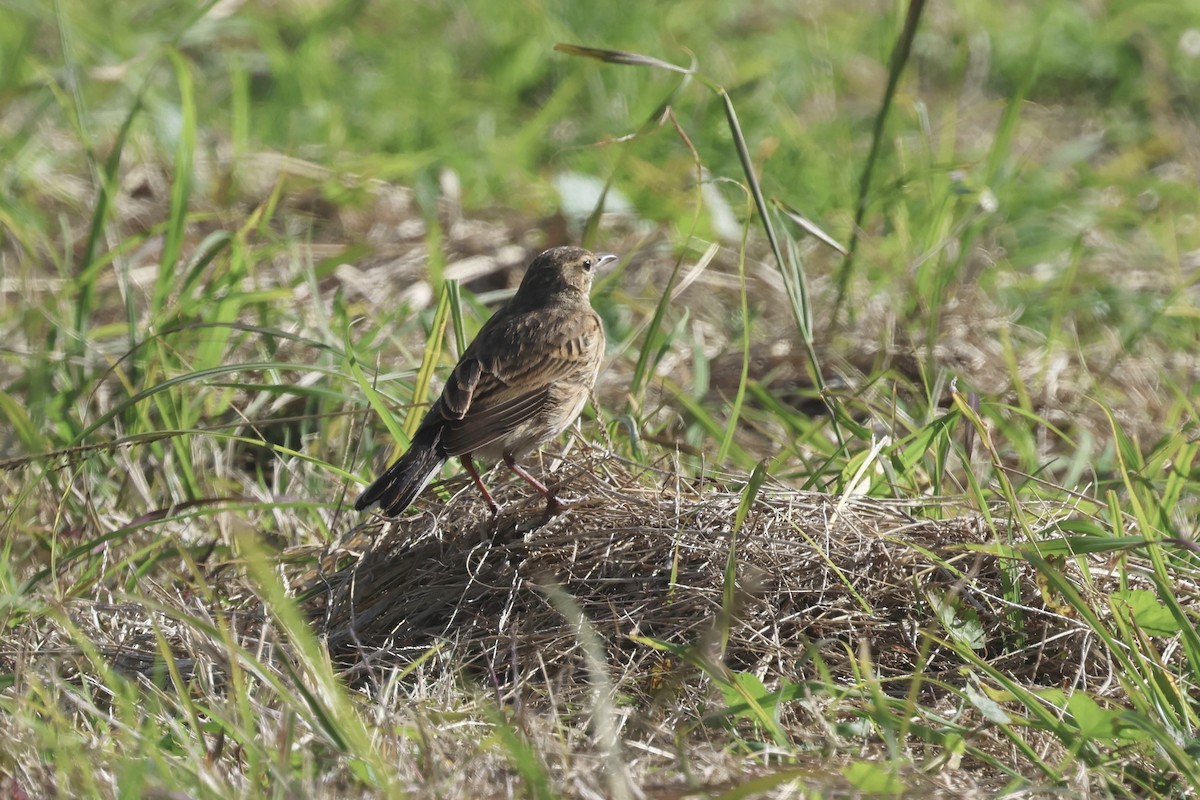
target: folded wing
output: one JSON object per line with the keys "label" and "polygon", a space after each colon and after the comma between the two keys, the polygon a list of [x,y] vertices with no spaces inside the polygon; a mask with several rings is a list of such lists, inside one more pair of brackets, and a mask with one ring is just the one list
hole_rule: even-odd
{"label": "folded wing", "polygon": [[447,456],[460,455],[480,450],[501,439],[538,415],[551,399],[553,386],[561,382],[591,385],[603,351],[603,332],[599,319],[592,313],[545,311],[522,314],[504,320],[490,320],[498,323],[494,331],[480,333],[475,342],[489,342],[486,351],[470,346],[448,381],[437,404],[445,420],[441,443]]}

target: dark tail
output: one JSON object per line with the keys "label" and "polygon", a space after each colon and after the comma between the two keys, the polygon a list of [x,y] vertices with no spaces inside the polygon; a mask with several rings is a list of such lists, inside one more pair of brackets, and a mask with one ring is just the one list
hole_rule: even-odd
{"label": "dark tail", "polygon": [[357,499],[354,508],[361,512],[377,504],[382,515],[392,517],[398,516],[409,506],[444,462],[445,458],[437,453],[440,435],[424,436],[419,432],[404,455],[375,480]]}

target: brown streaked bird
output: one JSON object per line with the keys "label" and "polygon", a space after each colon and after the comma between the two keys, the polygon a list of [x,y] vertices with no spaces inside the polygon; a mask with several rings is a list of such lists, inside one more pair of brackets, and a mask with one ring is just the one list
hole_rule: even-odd
{"label": "brown streaked bird", "polygon": [[451,373],[438,400],[432,405],[414,435],[409,449],[362,493],[354,505],[360,512],[377,505],[384,516],[397,516],[409,506],[447,459],[458,456],[494,515],[500,510],[473,463],[475,456],[490,461],[499,459],[547,499],[547,513],[557,513],[562,507],[555,494],[518,463],[518,459],[559,434],[579,416],[595,382],[604,353],[605,337],[601,320],[590,304],[589,295],[596,269],[618,257],[608,254],[597,255],[578,247],[558,247],[543,252],[531,262],[515,295],[484,324]]}

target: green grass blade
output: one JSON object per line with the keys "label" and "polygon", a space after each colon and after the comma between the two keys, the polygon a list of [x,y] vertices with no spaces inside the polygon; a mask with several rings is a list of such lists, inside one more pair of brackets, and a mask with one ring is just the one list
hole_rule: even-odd
{"label": "green grass blade", "polygon": [[170,49],[167,54],[174,70],[179,97],[180,127],[175,156],[168,217],[159,270],[152,299],[155,316],[161,317],[180,264],[183,244],[187,226],[187,215],[193,178],[193,161],[196,141],[197,115],[190,67],[180,53]]}
{"label": "green grass blade", "polygon": [[[289,643],[295,654],[295,687],[305,693],[307,703],[331,739],[352,758],[360,762],[364,768],[360,774],[373,786],[387,791],[391,797],[400,795],[392,762],[378,749],[365,721],[356,708],[347,690],[333,673],[328,653],[321,646],[309,628],[304,616],[278,578],[275,564],[252,535],[243,536],[239,545],[248,573],[262,597],[266,610],[286,633]],[[292,663],[284,658],[283,664],[291,669]]]}
{"label": "green grass blade", "polygon": [[404,423],[404,432],[410,441],[424,417],[424,412],[428,405],[427,399],[432,379],[439,364],[446,327],[450,314],[451,289],[444,288],[439,298],[420,367],[414,382],[411,410]]}
{"label": "green grass blade", "polygon": [[746,392],[750,361],[751,332],[749,304],[746,288],[745,267],[746,242],[743,237],[738,262],[739,290],[742,320],[741,341],[742,350],[741,367],[735,397],[730,409],[728,421],[717,453],[717,464],[724,464],[733,442]]}
{"label": "green grass blade", "polygon": [[872,179],[884,138],[884,129],[898,86],[900,77],[908,61],[917,32],[925,4],[924,0],[910,0],[903,29],[889,60],[888,80],[879,110],[876,114],[869,152],[861,174],[851,237],[846,256],[837,274],[837,296],[834,309],[840,309],[845,299],[852,273],[871,188]]}
{"label": "green grass blade", "polygon": [[765,462],[760,462],[751,473],[742,493],[730,533],[728,549],[722,584],[722,601],[720,618],[718,622],[720,633],[720,651],[723,655],[727,650],[732,623],[736,616],[737,598],[738,536],[768,475]]}

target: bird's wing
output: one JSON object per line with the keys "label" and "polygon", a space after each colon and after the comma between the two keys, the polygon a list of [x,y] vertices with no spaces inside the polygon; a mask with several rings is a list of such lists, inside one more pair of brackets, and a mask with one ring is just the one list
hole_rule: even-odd
{"label": "bird's wing", "polygon": [[478,450],[500,439],[535,416],[544,406],[554,384],[564,380],[591,381],[603,350],[603,330],[598,317],[588,309],[587,313],[546,311],[517,315],[482,329],[448,380],[439,404],[446,421],[442,444],[448,455],[460,455]]}
{"label": "bird's wing", "polygon": [[549,392],[549,386],[543,386],[536,390],[508,397],[504,401],[490,405],[485,408],[473,409],[464,419],[446,423],[442,444],[447,454],[452,456],[476,452],[503,438],[523,423],[534,417],[545,405]]}
{"label": "bird's wing", "polygon": [[445,385],[439,402],[442,415],[450,420],[461,420],[469,409],[482,375],[482,363],[476,358],[468,354],[459,361]]}

